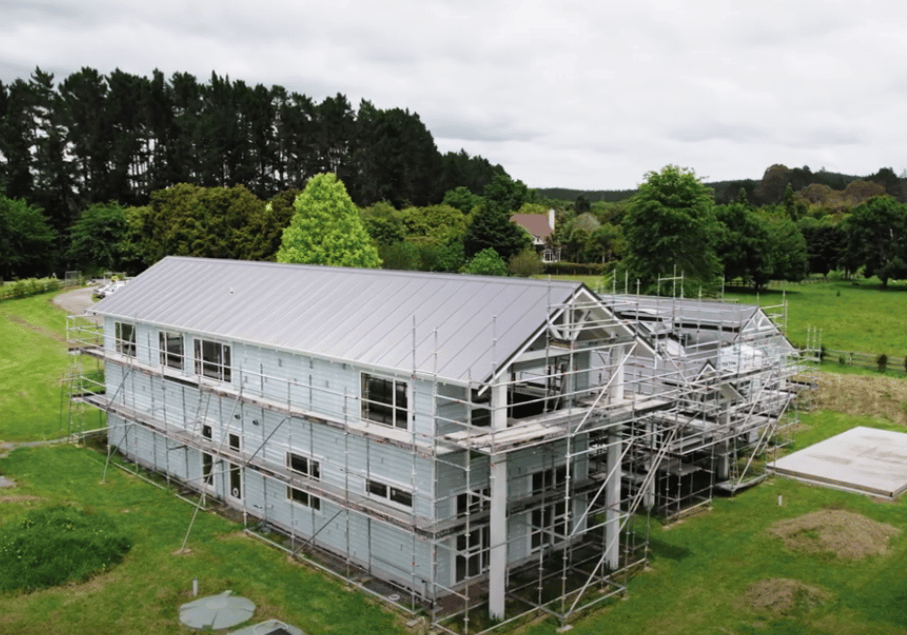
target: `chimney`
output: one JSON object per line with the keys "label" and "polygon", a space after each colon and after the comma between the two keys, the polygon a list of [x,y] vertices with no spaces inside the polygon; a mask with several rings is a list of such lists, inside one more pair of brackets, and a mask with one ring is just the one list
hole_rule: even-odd
{"label": "chimney", "polygon": [[552,231],[555,229],[555,212],[554,208],[549,208],[548,215],[548,224]]}

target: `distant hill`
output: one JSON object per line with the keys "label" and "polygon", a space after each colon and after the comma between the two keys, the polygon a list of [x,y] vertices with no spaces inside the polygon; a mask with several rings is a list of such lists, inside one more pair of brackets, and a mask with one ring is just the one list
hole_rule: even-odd
{"label": "distant hill", "polygon": [[[746,193],[749,201],[754,204],[775,204],[781,202],[785,188],[789,182],[794,191],[800,191],[812,184],[826,185],[834,190],[844,190],[848,184],[856,180],[865,180],[882,184],[891,195],[900,199],[904,197],[905,179],[900,179],[888,168],[882,168],[875,174],[867,176],[860,176],[824,171],[812,172],[808,166],[797,168],[788,168],[779,163],[768,167],[761,178],[718,181],[705,183],[715,191],[715,202],[722,204],[736,200],[742,187]],[[591,203],[602,201],[613,202],[629,199],[636,193],[636,189],[624,190],[581,190],[565,188],[540,188],[536,190],[541,197],[558,201],[574,202],[579,196],[583,196]]]}
{"label": "distant hill", "polygon": [[636,193],[636,189],[628,190],[577,190],[565,188],[540,188],[536,190],[541,197],[554,200],[574,202],[581,194],[591,203],[603,201],[608,202],[614,202],[624,200],[631,197]]}

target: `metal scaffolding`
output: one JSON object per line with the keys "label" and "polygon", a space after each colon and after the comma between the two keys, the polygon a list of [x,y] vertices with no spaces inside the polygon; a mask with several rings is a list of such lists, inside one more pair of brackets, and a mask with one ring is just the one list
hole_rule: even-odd
{"label": "metal scaffolding", "polygon": [[[721,312],[723,305],[700,302],[692,318],[688,300],[673,299],[652,309],[650,297],[585,295],[551,308],[537,338],[493,373],[493,379],[455,387],[431,373],[413,370],[408,381],[430,387],[430,399],[412,399],[412,416],[434,421],[432,434],[369,422],[362,417],[363,397],[301,376],[291,380],[233,361],[230,384],[214,380],[192,365],[191,354],[171,365],[155,338],[136,341],[134,329],[113,335],[75,315],[68,320],[70,351],[107,366],[106,380],[72,373],[70,429],[81,428],[82,403],[106,412],[109,443],[131,462],[206,497],[218,491],[245,492],[253,473],[266,493],[279,487],[304,505],[290,507],[291,517],[278,516],[267,503],[252,507],[247,496],[223,496],[226,505],[241,513],[248,532],[408,612],[425,616],[435,630],[452,633],[482,633],[531,614],[550,614],[563,626],[578,612],[626,592],[628,576],[646,562],[650,511],[672,515],[709,499],[716,487],[734,491],[753,482],[753,461],[777,437],[778,423],[791,404],[792,358],[769,331],[746,333],[746,322]],[[369,478],[370,466],[352,459],[354,445],[396,447],[411,456],[410,494],[427,502],[404,511],[379,504],[349,484]],[[294,447],[294,429],[311,445],[321,429],[336,431],[344,442],[331,463],[342,470],[342,484],[322,480],[274,458],[271,446]],[[413,564],[406,572],[370,547],[363,557],[350,548],[351,523],[366,523],[369,536],[385,527],[408,533]],[[347,549],[323,541],[321,531],[345,522]],[[338,509],[326,519],[315,513],[315,500]],[[190,469],[190,451],[206,456],[198,474]],[[136,449],[138,431],[152,439],[147,453]],[[304,516],[312,531],[300,532],[294,514]],[[325,411],[318,403],[343,403],[339,410]],[[529,460],[543,469],[520,473]],[[265,416],[277,421],[266,434]],[[706,330],[719,337],[691,337]],[[159,364],[138,361],[159,358]]]}

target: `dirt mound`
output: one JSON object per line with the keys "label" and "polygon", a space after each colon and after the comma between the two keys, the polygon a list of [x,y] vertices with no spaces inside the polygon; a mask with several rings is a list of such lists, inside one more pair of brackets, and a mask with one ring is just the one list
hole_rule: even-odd
{"label": "dirt mound", "polygon": [[787,615],[797,610],[808,610],[826,602],[831,598],[831,594],[821,588],[808,585],[796,580],[781,578],[776,578],[757,582],[749,586],[744,595],[744,600],[747,605],[755,609],[772,613],[778,615]]}
{"label": "dirt mound", "polygon": [[901,531],[890,525],[874,521],[862,515],[843,510],[825,509],[796,518],[779,521],[769,528],[768,532],[782,539],[786,547],[794,551],[806,553],[832,553],[841,558],[855,560],[871,555],[887,553],[889,538]]}
{"label": "dirt mound", "polygon": [[824,373],[818,373],[818,384],[813,403],[814,407],[855,415],[883,416],[894,422],[907,425],[907,381],[893,377]]}

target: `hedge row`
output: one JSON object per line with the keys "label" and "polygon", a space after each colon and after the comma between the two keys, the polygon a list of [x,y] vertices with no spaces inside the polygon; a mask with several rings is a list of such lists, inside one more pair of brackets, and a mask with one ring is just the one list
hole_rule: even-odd
{"label": "hedge row", "polygon": [[3,283],[0,287],[0,300],[25,297],[51,291],[62,289],[62,282],[56,278],[51,278],[30,278]]}

